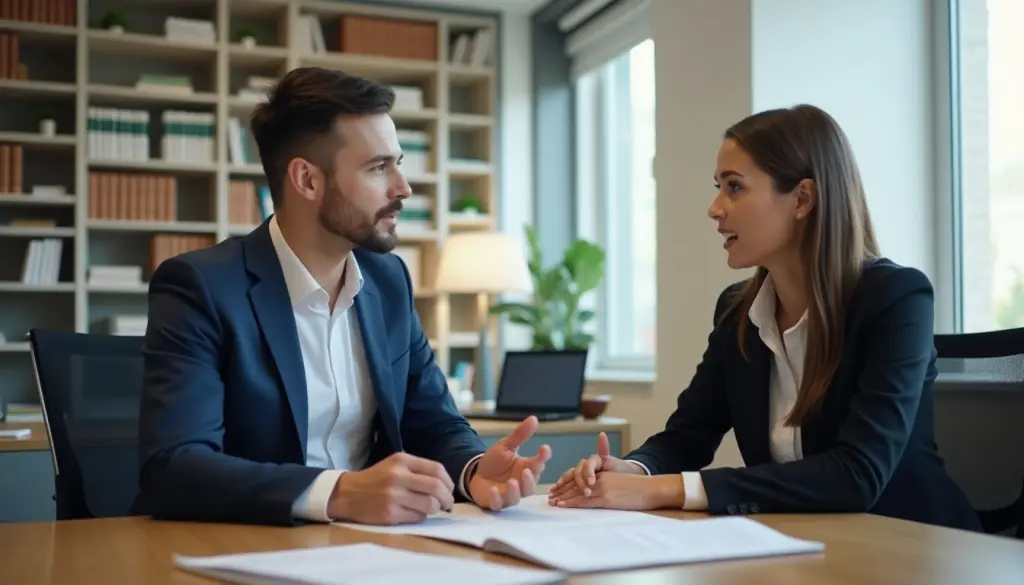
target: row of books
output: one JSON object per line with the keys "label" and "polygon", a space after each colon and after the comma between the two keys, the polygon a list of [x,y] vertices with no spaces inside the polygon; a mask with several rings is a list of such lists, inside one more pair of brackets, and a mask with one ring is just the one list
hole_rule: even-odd
{"label": "row of books", "polygon": [[494,56],[494,35],[492,29],[480,29],[471,33],[461,33],[456,36],[450,52],[450,63],[480,67],[493,64]]}
{"label": "row of books", "polygon": [[9,79],[26,80],[28,77],[28,72],[27,65],[19,61],[19,40],[17,34],[5,33],[0,33],[0,78]]}
{"label": "row of books", "polygon": [[260,223],[269,217],[273,212],[273,206],[268,186],[263,185],[258,188],[253,181],[236,180],[229,183],[228,198],[228,220],[231,225],[240,226],[252,225]]}
{"label": "row of books", "polygon": [[23,192],[23,147],[19,144],[0,144],[0,194],[19,193]]}
{"label": "row of books", "polygon": [[228,119],[228,146],[230,162],[236,165],[245,165],[259,162],[259,157],[254,147],[247,126],[237,117],[233,116]]}
{"label": "row of books", "polygon": [[30,285],[54,285],[58,283],[62,256],[63,240],[59,238],[44,238],[42,239],[32,239],[27,247],[22,272],[21,282]]}
{"label": "row of books", "polygon": [[[87,114],[87,139],[89,156],[94,159],[111,160],[150,161],[151,144],[150,113],[144,110],[98,107],[89,107]],[[164,110],[161,115],[162,130],[161,147],[161,157],[164,161],[206,163],[215,161],[216,113],[172,110]]]}
{"label": "row of books", "polygon": [[63,26],[76,26],[77,0],[0,0],[0,19]]}
{"label": "row of books", "polygon": [[149,269],[150,275],[163,262],[168,259],[188,252],[209,247],[215,244],[215,238],[211,235],[189,234],[154,234],[150,241],[150,264]]}
{"label": "row of books", "polygon": [[149,221],[171,222],[177,219],[176,201],[177,179],[174,175],[158,174],[142,174],[118,172],[89,172],[89,206],[88,213],[90,219]]}

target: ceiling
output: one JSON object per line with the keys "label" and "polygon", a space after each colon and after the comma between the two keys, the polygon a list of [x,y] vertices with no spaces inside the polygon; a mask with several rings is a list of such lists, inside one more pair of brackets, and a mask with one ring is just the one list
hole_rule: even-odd
{"label": "ceiling", "polygon": [[449,7],[465,9],[475,9],[489,11],[499,11],[524,14],[529,14],[548,2],[548,0],[400,0],[405,4],[429,7]]}

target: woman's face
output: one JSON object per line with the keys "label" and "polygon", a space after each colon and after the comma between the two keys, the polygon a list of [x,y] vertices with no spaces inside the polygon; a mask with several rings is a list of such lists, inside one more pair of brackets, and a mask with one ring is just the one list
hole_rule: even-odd
{"label": "woman's face", "polygon": [[728,254],[728,265],[735,269],[770,266],[774,260],[796,251],[801,221],[809,210],[800,204],[798,196],[776,192],[771,176],[756,166],[752,158],[733,139],[726,139],[719,150],[715,178],[718,191],[709,208],[709,216],[716,221]]}

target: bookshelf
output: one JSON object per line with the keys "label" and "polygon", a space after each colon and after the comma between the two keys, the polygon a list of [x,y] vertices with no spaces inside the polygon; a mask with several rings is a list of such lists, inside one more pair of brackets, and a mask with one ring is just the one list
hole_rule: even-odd
{"label": "bookshelf", "polygon": [[[471,361],[478,340],[474,296],[438,294],[432,283],[446,236],[456,231],[496,229],[498,204],[494,172],[497,124],[497,16],[326,0],[0,0],[0,259],[0,399],[7,403],[36,401],[25,332],[34,327],[101,333],[135,334],[147,309],[147,282],[155,266],[165,258],[250,232],[261,221],[259,195],[267,184],[251,137],[238,131],[233,118],[245,129],[260,90],[248,87],[253,79],[275,79],[295,67],[312,65],[340,69],[393,85],[401,95],[393,115],[405,146],[421,155],[421,163],[405,170],[416,196],[406,206],[410,219],[399,223],[400,254],[414,275],[415,303],[440,365],[448,375],[459,361]],[[207,21],[213,40],[203,39],[203,27],[188,28],[197,21]],[[386,19],[367,37],[367,19]],[[187,76],[188,86],[159,85]],[[320,32],[310,34],[309,22],[315,17]],[[112,10],[127,20],[111,20]]]}

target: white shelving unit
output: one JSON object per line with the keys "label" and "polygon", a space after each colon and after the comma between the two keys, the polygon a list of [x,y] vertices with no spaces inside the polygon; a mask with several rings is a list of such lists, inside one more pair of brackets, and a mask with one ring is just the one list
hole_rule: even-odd
{"label": "white shelving unit", "polygon": [[[443,11],[402,9],[355,2],[292,0],[36,0],[41,3],[75,3],[74,23],[33,22],[0,14],[0,36],[17,37],[18,57],[28,75],[18,79],[16,64],[0,68],[0,144],[20,148],[20,185],[15,193],[0,160],[0,335],[0,397],[14,402],[34,398],[24,335],[32,327],[101,332],[108,316],[146,314],[146,284],[90,285],[87,272],[92,265],[141,265],[145,281],[152,274],[151,249],[156,236],[207,237],[207,244],[250,232],[254,224],[234,225],[228,220],[231,181],[252,181],[257,192],[267,183],[259,162],[231,163],[229,118],[238,117],[245,127],[255,103],[236,94],[250,76],[277,77],[300,65],[336,68],[398,86],[418,86],[423,92],[424,108],[397,108],[392,115],[398,128],[425,131],[430,138],[428,171],[408,178],[415,192],[429,202],[430,225],[406,234],[400,221],[401,244],[417,251],[421,261],[415,291],[417,307],[442,369],[448,372],[457,361],[469,360],[476,343],[475,300],[472,296],[438,294],[432,283],[446,235],[458,230],[496,230],[498,202],[493,172],[497,118],[495,53],[482,67],[450,63],[457,36],[485,31],[496,39],[498,18]],[[97,216],[95,194],[90,208],[90,176],[94,173],[167,176],[175,180],[173,221],[118,219]],[[396,58],[340,51],[341,20],[351,15],[413,20],[435,26],[435,59]],[[90,108],[99,107],[148,112],[149,153],[145,160],[100,158],[90,147]],[[165,131],[161,116],[166,111],[212,113],[214,157],[204,162],[167,160],[161,148]],[[58,238],[61,242],[59,280],[42,285],[23,282],[22,273],[32,238]],[[211,43],[167,39],[163,26],[168,16],[212,21],[217,39]],[[191,93],[136,90],[135,82],[141,74],[187,75],[193,84]],[[318,17],[328,51],[310,55],[307,37],[296,32],[305,14]],[[57,129],[53,136],[41,133],[35,114],[42,105],[54,109]],[[129,20],[123,32],[106,31],[101,23],[111,9],[122,10]],[[469,193],[481,202],[481,214],[454,213],[450,206]],[[246,48],[237,35],[244,26],[258,31],[257,45]],[[30,194],[39,185],[58,185],[64,192],[46,195]],[[136,201],[148,193],[128,189],[122,201]],[[11,59],[8,49],[0,49],[0,60]]]}

